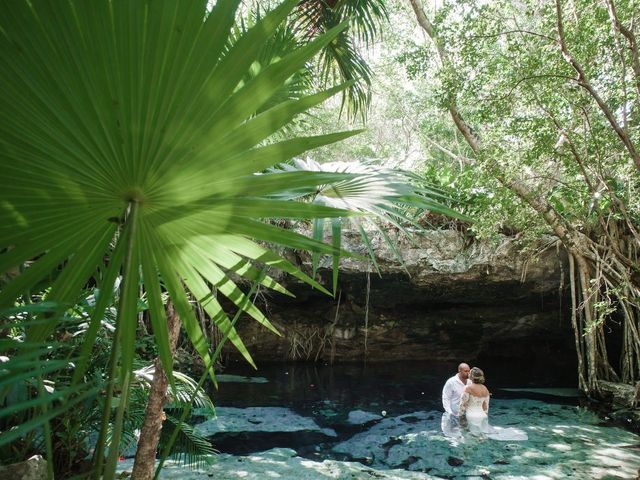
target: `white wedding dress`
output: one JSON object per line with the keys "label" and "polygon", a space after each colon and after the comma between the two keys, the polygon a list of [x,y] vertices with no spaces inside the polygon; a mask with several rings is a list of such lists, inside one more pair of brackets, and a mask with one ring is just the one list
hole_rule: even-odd
{"label": "white wedding dress", "polygon": [[465,392],[462,396],[461,403],[460,415],[466,418],[469,430],[473,434],[479,434],[488,433],[488,413],[483,409],[483,405],[486,401],[488,411],[489,396],[478,397]]}
{"label": "white wedding dress", "polygon": [[[461,403],[460,415],[466,418],[469,431],[472,435],[481,436],[485,436],[494,440],[503,441],[520,441],[529,440],[525,431],[510,427],[506,428],[489,426],[488,419],[489,396],[478,397],[465,392],[462,396]],[[487,411],[484,410],[483,405],[486,401]]]}

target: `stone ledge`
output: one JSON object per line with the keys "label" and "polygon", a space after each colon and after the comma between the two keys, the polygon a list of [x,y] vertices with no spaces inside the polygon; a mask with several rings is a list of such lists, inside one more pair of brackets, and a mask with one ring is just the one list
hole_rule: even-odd
{"label": "stone ledge", "polygon": [[604,381],[599,381],[598,386],[601,392],[606,396],[610,396],[614,404],[627,408],[634,408],[640,405],[640,382],[637,382],[635,386],[634,385]]}

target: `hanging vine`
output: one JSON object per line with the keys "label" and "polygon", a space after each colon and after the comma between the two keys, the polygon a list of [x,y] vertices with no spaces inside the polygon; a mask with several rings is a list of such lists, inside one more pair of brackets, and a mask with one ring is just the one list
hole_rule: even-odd
{"label": "hanging vine", "polygon": [[365,334],[364,339],[364,362],[366,363],[367,359],[368,349],[368,342],[369,320],[369,313],[370,295],[371,283],[370,279],[371,267],[369,263],[368,265],[366,275],[366,288],[365,311],[365,316],[364,320],[365,324],[364,331]]}

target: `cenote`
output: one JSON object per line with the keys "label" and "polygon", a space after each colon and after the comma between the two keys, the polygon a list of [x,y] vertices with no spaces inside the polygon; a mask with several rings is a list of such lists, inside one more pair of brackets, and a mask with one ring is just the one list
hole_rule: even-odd
{"label": "cenote", "polygon": [[[233,362],[219,377],[219,388],[210,392],[216,403],[217,419],[195,418],[196,429],[210,440],[220,453],[209,466],[188,473],[168,465],[163,474],[165,478],[240,478],[260,479],[264,478],[313,479],[423,478],[546,479],[566,478],[593,479],[636,478],[640,464],[640,437],[607,422],[580,404],[573,371],[544,369],[538,365],[494,364],[483,365],[492,394],[489,421],[496,435],[474,435],[463,427],[442,430],[441,384],[455,371],[455,365],[429,362],[349,363],[342,364],[264,363],[256,371],[241,362]],[[510,430],[524,434],[525,439],[499,434]]]}
{"label": "cenote", "polygon": [[[640,36],[637,0],[568,1],[394,0],[6,0],[0,4],[0,480],[219,479],[223,480],[500,479],[637,479],[640,474]],[[452,380],[458,390],[477,390],[464,417],[444,417],[441,392],[462,361],[484,369],[490,398],[482,385]],[[482,408],[491,397],[488,420]]]}

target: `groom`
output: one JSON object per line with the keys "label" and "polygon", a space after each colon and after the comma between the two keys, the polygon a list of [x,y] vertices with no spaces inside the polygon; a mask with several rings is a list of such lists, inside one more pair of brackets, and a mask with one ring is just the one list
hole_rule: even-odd
{"label": "groom", "polygon": [[442,402],[445,412],[449,414],[449,415],[458,416],[461,399],[465,387],[469,382],[469,375],[470,369],[469,365],[465,363],[461,363],[458,367],[458,373],[447,380],[442,391]]}

